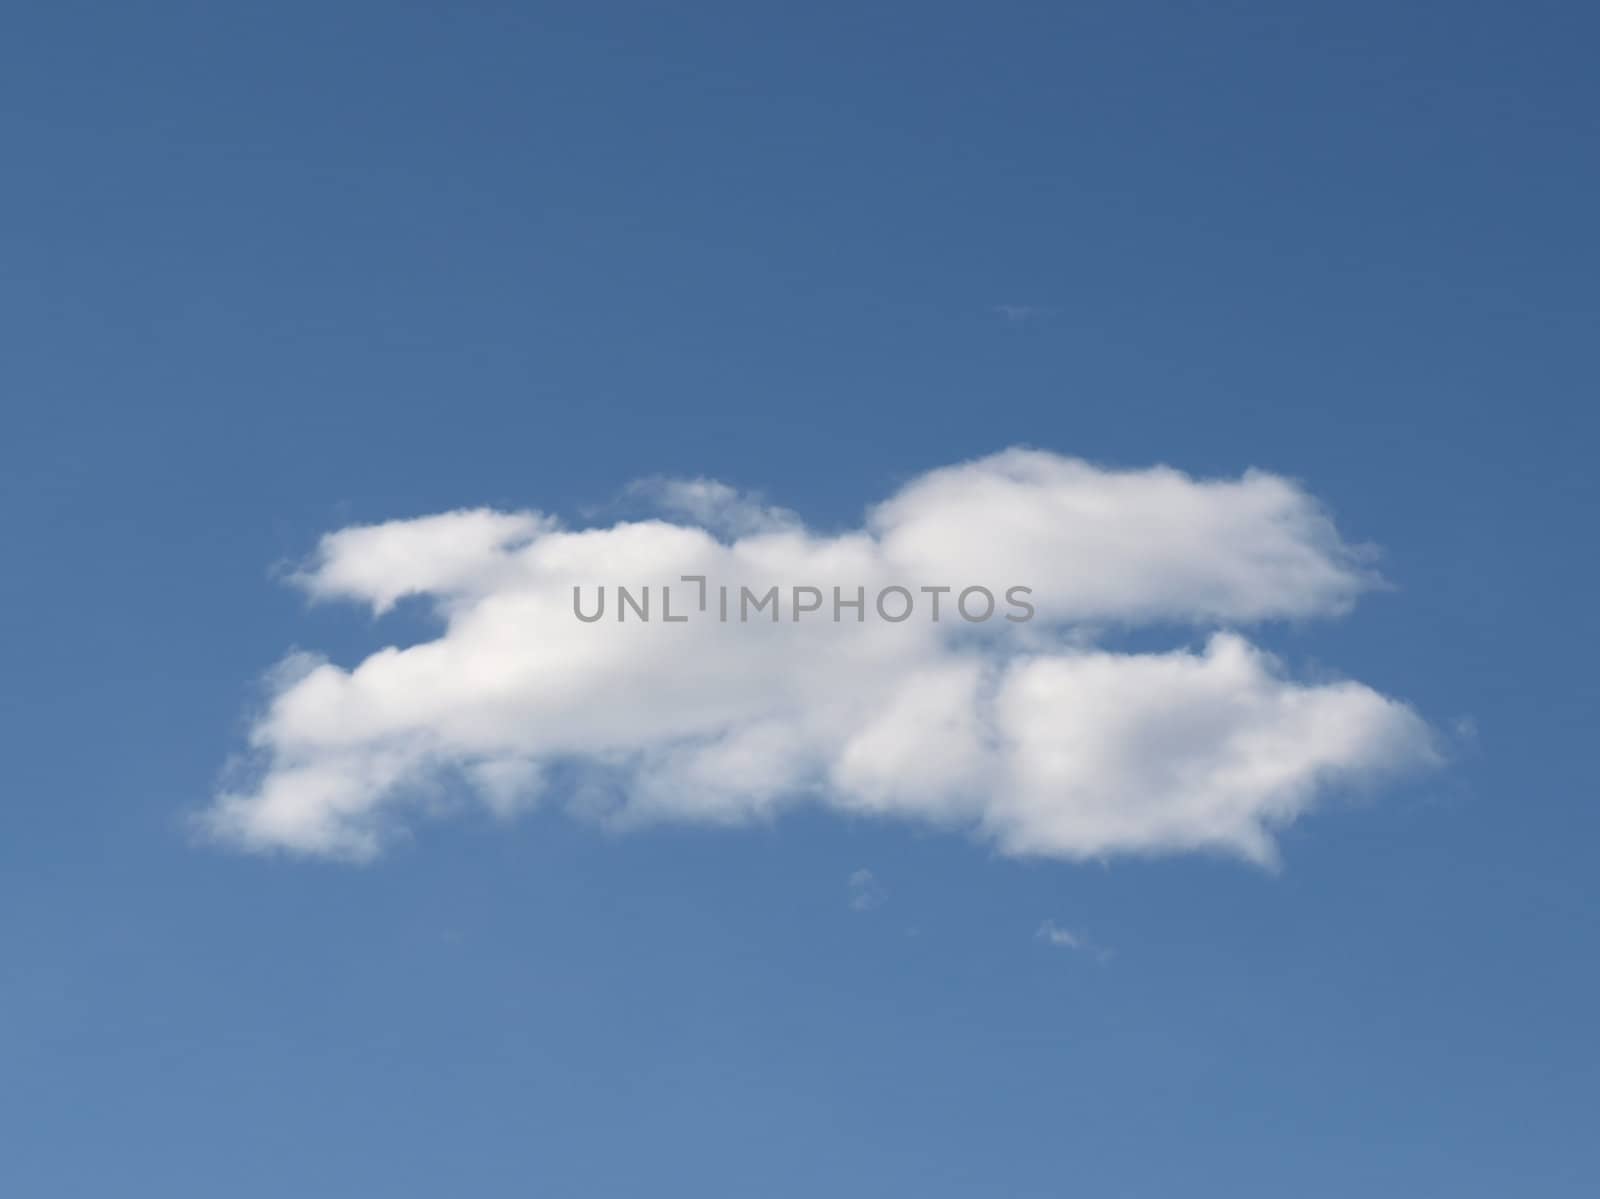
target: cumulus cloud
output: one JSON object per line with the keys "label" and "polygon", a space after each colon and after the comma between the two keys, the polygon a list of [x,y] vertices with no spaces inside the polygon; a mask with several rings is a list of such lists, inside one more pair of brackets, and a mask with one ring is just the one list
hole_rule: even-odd
{"label": "cumulus cloud", "polygon": [[[650,484],[664,518],[572,529],[546,513],[467,510],[330,532],[292,580],[316,599],[361,603],[381,614],[405,596],[425,596],[438,620],[438,636],[345,665],[297,654],[276,670],[241,766],[201,818],[210,835],[243,848],[369,859],[423,815],[473,801],[507,814],[543,799],[619,828],[664,821],[730,824],[767,820],[798,803],[961,830],[1007,853],[1069,859],[1206,850],[1271,863],[1276,834],[1334,789],[1432,760],[1430,731],[1407,706],[1354,681],[1300,682],[1238,630],[1258,622],[1340,616],[1375,582],[1364,551],[1345,542],[1318,503],[1294,482],[1264,472],[1204,481],[1171,469],[1112,470],[1039,451],[1012,450],[918,476],[868,512],[860,528],[825,535],[710,480]],[[998,596],[1025,584],[1033,620],[968,623],[952,607],[961,589],[982,585]],[[717,620],[718,585],[781,588],[782,619]],[[1139,626],[1167,632],[1171,648],[1134,654],[1107,648],[1107,633]],[[919,606],[915,619],[883,620],[871,598],[903,585]],[[575,617],[573,588],[590,597],[611,588],[613,605],[593,624]],[[649,622],[616,604],[616,586],[654,593]],[[795,588],[816,587],[822,611],[799,620]],[[830,603],[859,589],[866,603],[831,620]],[[928,619],[928,601],[943,598],[943,620]],[[677,620],[662,619],[666,590]]]}

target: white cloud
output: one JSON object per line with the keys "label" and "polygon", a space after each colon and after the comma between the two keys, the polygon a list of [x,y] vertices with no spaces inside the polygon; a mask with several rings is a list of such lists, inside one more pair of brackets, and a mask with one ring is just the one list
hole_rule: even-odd
{"label": "white cloud", "polygon": [[802,523],[796,512],[764,504],[759,499],[719,481],[702,478],[688,479],[650,478],[635,482],[628,489],[631,495],[651,501],[663,514],[681,517],[718,535],[737,537],[799,528]]}
{"label": "white cloud", "polygon": [[992,306],[992,311],[1010,323],[1022,323],[1053,316],[1055,312],[1054,308],[1023,304],[1000,304]]}
{"label": "white cloud", "polygon": [[879,906],[887,899],[887,891],[872,872],[868,869],[862,868],[853,872],[847,880],[847,889],[849,897],[849,906],[855,911],[867,911]]}
{"label": "white cloud", "polygon": [[1082,932],[1062,926],[1052,919],[1046,919],[1036,930],[1035,939],[1052,948],[1088,954],[1101,964],[1108,962],[1114,955],[1111,951],[1096,944]]}
{"label": "white cloud", "polygon": [[[1313,499],[1289,480],[1256,471],[1232,480],[1197,480],[1169,468],[1119,472],[1045,453],[1015,450],[919,476],[869,513],[861,529],[825,536],[706,479],[650,487],[677,518],[573,530],[538,512],[461,511],[329,533],[295,581],[314,597],[362,602],[380,614],[404,596],[426,596],[441,623],[435,640],[379,650],[350,667],[297,654],[274,674],[244,770],[202,816],[211,835],[241,847],[367,859],[419,815],[467,794],[503,814],[544,798],[615,826],[762,821],[799,802],[961,829],[1011,854],[1075,858],[1203,850],[1271,862],[1275,835],[1334,787],[1432,760],[1430,732],[1408,707],[1355,682],[1296,683],[1278,661],[1228,629],[1255,621],[1337,616],[1377,581]],[[818,619],[720,623],[701,612],[685,623],[662,623],[659,587],[670,584],[677,613],[696,608],[686,573],[733,585],[864,589],[1030,585],[1033,621],[978,624],[946,620]],[[571,589],[620,585],[656,589],[653,622],[578,621]],[[1174,648],[1150,653],[1111,652],[1094,631],[1137,626],[1175,629]]]}
{"label": "white cloud", "polygon": [[1036,931],[1035,938],[1053,947],[1067,949],[1079,949],[1084,947],[1087,943],[1081,935],[1058,925],[1052,920],[1046,919]]}

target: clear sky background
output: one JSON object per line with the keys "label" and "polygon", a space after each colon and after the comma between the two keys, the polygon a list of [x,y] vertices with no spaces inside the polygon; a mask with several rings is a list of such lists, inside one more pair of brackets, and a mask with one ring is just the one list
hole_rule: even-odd
{"label": "clear sky background", "polygon": [[[1595,447],[1600,109],[1594,13],[1573,4],[547,5],[539,4],[14,4],[0,20],[0,704],[0,1193],[31,1196],[636,1195],[1591,1196],[1600,1184],[1596,838]],[[1450,764],[1410,784],[1325,807],[1284,835],[1281,872],[1201,856],[1077,865],[1012,861],[962,837],[802,810],[768,828],[608,834],[553,813],[423,824],[412,841],[364,868],[197,847],[185,828],[242,742],[260,672],[297,644],[347,662],[426,629],[306,602],[270,575],[336,527],[485,503],[582,515],[645,474],[713,475],[840,528],[910,475],[1017,443],[1132,467],[1164,462],[1204,476],[1261,467],[1303,480],[1353,540],[1378,543],[1390,587],[1343,621],[1269,628],[1260,639],[1303,675],[1336,669],[1413,703],[1448,743]],[[1054,946],[1034,935],[1044,920],[1082,932],[1104,953]],[[848,877],[870,869],[881,903],[854,908]]]}

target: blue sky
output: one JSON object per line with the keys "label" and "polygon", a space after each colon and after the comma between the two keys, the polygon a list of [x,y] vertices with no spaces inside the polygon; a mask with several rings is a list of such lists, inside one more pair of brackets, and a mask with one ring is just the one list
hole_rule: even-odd
{"label": "blue sky", "polygon": [[[45,1195],[1104,1195],[1593,1194],[1597,1066],[1594,560],[1596,23],[1579,5],[893,6],[288,5],[33,6],[8,13],[0,48],[3,543],[4,795],[0,817],[0,1192]],[[419,819],[366,865],[214,844],[193,832],[263,708],[262,674],[296,647],[343,665],[439,634],[428,608],[312,604],[281,576],[335,530],[465,508],[540,509],[582,526],[642,477],[719,478],[836,532],[925,472],[1020,446],[1133,471],[1163,463],[1201,479],[1272,471],[1328,507],[1348,543],[1377,545],[1384,579],[1341,619],[1272,620],[1248,630],[1301,683],[1348,678],[1408,704],[1437,734],[1441,766],[1325,798],[1278,832],[1276,871],[1218,852],[1014,858],[981,837],[807,805],[737,828],[677,821],[625,833],[564,814],[556,796],[516,819]],[[1200,647],[1205,630],[1162,626],[1119,639],[1125,649]]]}

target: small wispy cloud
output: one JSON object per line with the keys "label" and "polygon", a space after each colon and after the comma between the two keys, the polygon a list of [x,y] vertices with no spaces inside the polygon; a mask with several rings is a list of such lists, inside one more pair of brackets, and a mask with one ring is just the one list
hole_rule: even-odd
{"label": "small wispy cloud", "polygon": [[847,881],[850,908],[856,911],[867,911],[879,906],[887,899],[887,891],[870,870],[863,868],[852,872]]}
{"label": "small wispy cloud", "polygon": [[668,514],[689,519],[712,531],[733,538],[800,528],[802,522],[798,515],[790,510],[764,503],[759,495],[743,492],[718,481],[704,478],[682,479],[652,477],[633,482],[626,491],[629,496],[644,499]]}
{"label": "small wispy cloud", "polygon": [[1053,948],[1090,953],[1099,961],[1104,962],[1112,956],[1110,951],[1096,945],[1082,932],[1059,925],[1052,919],[1045,919],[1035,932],[1035,939]]}
{"label": "small wispy cloud", "polygon": [[1075,932],[1057,925],[1053,920],[1047,919],[1038,927],[1035,938],[1057,948],[1078,949],[1084,946],[1084,939]]}
{"label": "small wispy cloud", "polygon": [[1023,304],[998,304],[991,307],[991,311],[1011,323],[1024,323],[1046,319],[1055,313],[1054,308]]}

